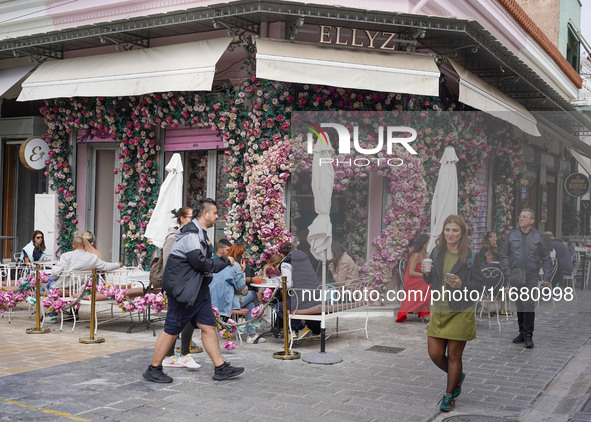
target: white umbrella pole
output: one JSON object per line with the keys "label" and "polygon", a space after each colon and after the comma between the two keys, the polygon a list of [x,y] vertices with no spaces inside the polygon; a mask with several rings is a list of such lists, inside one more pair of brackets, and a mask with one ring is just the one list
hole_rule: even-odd
{"label": "white umbrella pole", "polygon": [[327,253],[327,249],[324,252],[324,257],[322,261],[322,292],[321,315],[321,353],[325,353],[325,322],[326,300],[326,269]]}

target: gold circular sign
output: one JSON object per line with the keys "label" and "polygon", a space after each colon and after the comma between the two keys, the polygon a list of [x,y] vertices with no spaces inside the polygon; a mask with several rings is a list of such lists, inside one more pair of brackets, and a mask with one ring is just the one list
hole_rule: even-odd
{"label": "gold circular sign", "polygon": [[568,175],[565,179],[564,184],[564,188],[567,194],[573,197],[580,197],[586,194],[589,189],[590,185],[589,179],[586,175],[582,173],[576,172]]}
{"label": "gold circular sign", "polygon": [[48,157],[49,147],[46,141],[38,137],[33,137],[26,140],[21,146],[19,152],[20,160],[25,167],[31,170],[40,170],[46,167],[45,161]]}

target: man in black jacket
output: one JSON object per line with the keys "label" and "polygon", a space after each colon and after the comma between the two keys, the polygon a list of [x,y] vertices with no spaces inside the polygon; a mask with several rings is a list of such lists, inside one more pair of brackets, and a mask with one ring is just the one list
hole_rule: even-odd
{"label": "man in black jacket", "polygon": [[533,228],[535,217],[534,212],[527,208],[522,210],[519,219],[519,228],[512,231],[507,235],[505,243],[501,266],[506,278],[519,297],[516,301],[519,331],[519,335],[513,339],[513,343],[524,343],[525,348],[534,348],[533,337],[535,314],[535,303],[532,297],[532,290],[537,287],[540,279],[540,268],[543,268],[544,278],[547,282],[550,275],[552,265],[545,239],[544,233]]}
{"label": "man in black jacket", "polygon": [[213,380],[225,380],[241,374],[245,368],[234,367],[223,361],[215,327],[216,323],[211,304],[209,289],[212,273],[218,272],[229,265],[234,265],[234,259],[220,257],[212,259],[213,249],[204,229],[213,227],[218,218],[216,202],[208,198],[199,200],[193,212],[194,219],[176,232],[176,240],[171,250],[163,275],[163,287],[167,295],[168,309],[164,329],[157,339],[152,363],[143,375],[146,380],[159,383],[170,383],[173,379],[162,371],[162,360],[186,324],[190,321],[195,328],[200,328],[203,345],[215,366]]}

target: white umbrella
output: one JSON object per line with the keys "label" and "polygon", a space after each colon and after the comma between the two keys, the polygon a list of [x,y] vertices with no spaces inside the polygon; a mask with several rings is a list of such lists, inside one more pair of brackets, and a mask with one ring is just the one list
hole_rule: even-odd
{"label": "white umbrella", "polygon": [[332,225],[330,219],[331,200],[334,184],[334,170],[331,159],[333,150],[330,144],[324,143],[318,141],[315,146],[313,159],[311,184],[314,198],[314,203],[315,211],[318,215],[313,222],[308,228],[309,232],[307,239],[310,245],[310,250],[312,254],[317,260],[325,262],[332,259],[331,247],[332,243]]}
{"label": "white umbrella", "polygon": [[310,251],[315,258],[322,262],[321,319],[321,349],[319,353],[309,353],[303,356],[303,360],[309,363],[331,364],[341,362],[342,358],[337,354],[325,352],[325,324],[326,266],[327,260],[332,259],[332,225],[330,219],[331,202],[334,183],[334,169],[332,163],[332,157],[333,149],[329,143],[323,143],[318,139],[314,149],[311,184],[314,198],[314,205],[317,216],[313,222],[308,228],[309,232],[307,239],[310,245]]}
{"label": "white umbrella", "polygon": [[170,160],[165,169],[168,173],[164,181],[161,186],[156,205],[145,231],[145,237],[152,243],[159,248],[163,247],[169,228],[176,226],[176,221],[170,211],[182,207],[183,174],[183,167],[180,154],[175,153]]}
{"label": "white umbrella", "polygon": [[456,164],[459,160],[453,147],[449,146],[445,148],[440,163],[441,165],[432,201],[431,212],[431,224],[430,239],[427,250],[429,254],[434,247],[436,239],[442,233],[444,220],[450,215],[457,214],[458,190],[458,186]]}

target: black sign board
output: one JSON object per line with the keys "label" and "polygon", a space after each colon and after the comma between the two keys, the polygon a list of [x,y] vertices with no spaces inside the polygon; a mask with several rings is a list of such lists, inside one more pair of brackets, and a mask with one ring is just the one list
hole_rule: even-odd
{"label": "black sign board", "polygon": [[590,184],[589,179],[585,174],[581,173],[572,173],[565,178],[564,187],[567,194],[573,197],[580,197],[584,195],[588,192]]}

